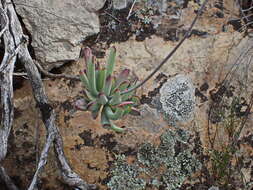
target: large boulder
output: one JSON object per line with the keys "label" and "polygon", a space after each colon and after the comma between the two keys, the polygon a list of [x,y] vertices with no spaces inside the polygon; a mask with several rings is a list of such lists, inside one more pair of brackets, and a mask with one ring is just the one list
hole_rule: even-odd
{"label": "large boulder", "polygon": [[99,32],[99,20],[96,11],[102,8],[106,0],[88,0],[84,1],[80,0],[75,0],[71,1],[67,0],[35,0],[31,1],[21,0],[14,0],[17,12],[21,17],[25,27],[31,35],[32,45],[37,60],[48,70],[60,65],[61,64],[66,61],[75,60],[79,57],[80,51],[80,43],[90,35],[95,34]]}

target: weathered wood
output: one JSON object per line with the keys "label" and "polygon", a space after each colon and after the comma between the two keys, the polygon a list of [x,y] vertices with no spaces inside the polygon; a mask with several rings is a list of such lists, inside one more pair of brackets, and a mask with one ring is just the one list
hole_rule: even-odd
{"label": "weathered wood", "polygon": [[[0,0],[1,24],[2,27],[0,32],[3,36],[3,40],[5,47],[5,52],[3,60],[0,66],[0,77],[1,99],[2,117],[0,129],[0,162],[5,158],[7,151],[7,147],[8,137],[12,126],[13,118],[13,85],[12,80],[14,67],[17,57],[24,65],[33,90],[33,94],[38,107],[40,109],[43,122],[47,131],[47,137],[42,151],[39,160],[36,170],[28,190],[36,189],[37,182],[40,174],[42,171],[47,161],[49,151],[52,144],[54,145],[55,154],[57,158],[59,168],[62,175],[63,182],[70,186],[84,190],[94,189],[95,185],[88,184],[75,173],[71,168],[64,154],[62,138],[55,123],[55,119],[56,115],[53,107],[49,104],[40,75],[36,66],[29,53],[26,42],[26,38],[22,30],[21,24],[17,16],[13,5],[10,0]],[[17,188],[13,183],[5,171],[3,167],[0,166],[0,178],[5,182],[9,189],[13,190],[17,190]]]}
{"label": "weathered wood", "polygon": [[5,170],[1,165],[0,168],[0,178],[3,179],[3,180],[8,188],[8,189],[13,190],[18,190],[18,189],[15,184],[14,184],[10,178],[7,174]]}
{"label": "weathered wood", "polygon": [[[2,37],[5,48],[5,51],[3,59],[0,65],[0,77],[1,107],[2,113],[1,117],[0,132],[0,163],[5,159],[7,152],[8,139],[11,129],[13,121],[13,81],[12,74],[13,76],[14,65],[16,61],[17,55],[16,46],[14,40],[10,31],[9,30],[9,17],[7,16],[8,10],[6,4],[0,4],[1,16],[0,21],[2,28],[1,27],[0,37]],[[19,190],[12,181],[5,170],[1,165],[0,167],[0,177],[5,183],[7,187],[11,190]]]}

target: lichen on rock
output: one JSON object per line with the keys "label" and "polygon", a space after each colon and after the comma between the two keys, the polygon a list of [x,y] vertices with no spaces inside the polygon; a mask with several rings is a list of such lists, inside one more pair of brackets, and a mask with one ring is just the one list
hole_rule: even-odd
{"label": "lichen on rock", "polygon": [[114,164],[114,169],[112,172],[112,176],[108,184],[107,184],[110,189],[113,190],[128,190],[132,189],[137,190],[141,190],[145,189],[146,183],[143,179],[139,178],[138,177],[139,173],[138,166],[132,165],[128,165],[126,161],[125,163],[125,157],[122,155],[121,155],[117,157],[117,161]]}
{"label": "lichen on rock", "polygon": [[160,101],[162,105],[162,108],[165,114],[167,119],[173,122],[182,121],[182,122],[189,121],[192,117],[194,112],[195,104],[194,87],[189,77],[182,75],[177,75],[164,84],[160,90],[161,98],[160,96]]}
{"label": "lichen on rock", "polygon": [[158,147],[149,143],[146,143],[140,146],[138,150],[137,157],[133,164],[128,164],[125,159],[121,154],[114,164],[114,166],[111,171],[112,177],[107,185],[112,189],[122,189],[126,190],[135,189],[145,189],[147,186],[152,187],[160,188],[168,190],[175,190],[181,187],[186,178],[190,176],[200,168],[201,164],[196,157],[192,154],[193,146],[189,144],[190,136],[188,132],[180,129],[176,129],[175,131],[171,130],[167,130],[160,138],[161,142]]}

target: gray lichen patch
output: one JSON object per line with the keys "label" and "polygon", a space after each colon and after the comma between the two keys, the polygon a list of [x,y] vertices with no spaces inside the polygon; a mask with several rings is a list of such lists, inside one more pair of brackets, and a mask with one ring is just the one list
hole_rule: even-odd
{"label": "gray lichen patch", "polygon": [[143,179],[139,178],[138,179],[139,172],[140,174],[139,167],[135,165],[129,165],[125,160],[125,159],[124,155],[121,155],[117,157],[117,161],[114,164],[114,170],[112,170],[112,176],[109,182],[108,184],[107,182],[108,187],[112,190],[141,190],[145,189],[146,183]]}
{"label": "gray lichen patch", "polygon": [[194,87],[189,77],[182,75],[177,75],[165,83],[160,90],[160,101],[162,105],[162,108],[168,120],[170,120],[173,122],[181,121],[184,122],[189,120],[192,119],[194,111],[195,105]]}
{"label": "gray lichen patch", "polygon": [[191,138],[188,132],[180,129],[176,129],[175,131],[171,130],[167,130],[160,138],[161,142],[159,146],[155,146],[149,143],[145,143],[139,147],[136,160],[132,164],[128,164],[125,158],[121,156],[115,161],[114,166],[111,171],[111,178],[108,184],[107,184],[110,189],[122,189],[126,190],[139,189],[146,189],[148,185],[152,189],[157,189],[176,190],[180,188],[185,180],[199,169],[201,165],[199,161],[192,152],[194,147],[190,144]]}

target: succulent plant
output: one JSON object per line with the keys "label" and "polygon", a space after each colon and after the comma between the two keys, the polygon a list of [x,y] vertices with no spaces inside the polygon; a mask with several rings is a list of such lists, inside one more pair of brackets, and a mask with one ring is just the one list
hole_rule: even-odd
{"label": "succulent plant", "polygon": [[84,56],[86,67],[85,71],[79,71],[80,79],[84,87],[84,98],[76,101],[76,107],[81,110],[86,111],[91,111],[93,119],[96,119],[100,113],[101,119],[101,123],[103,127],[111,129],[117,132],[122,132],[125,130],[117,126],[111,120],[117,120],[121,118],[127,114],[131,112],[138,113],[138,110],[134,107],[137,103],[138,99],[135,95],[135,91],[127,92],[127,90],[131,88],[135,85],[137,80],[132,82],[128,79],[130,71],[129,69],[124,69],[116,78],[113,74],[115,63],[116,51],[115,47],[112,47],[106,65],[103,65],[98,62],[96,62],[95,58],[92,54],[90,48],[84,48]]}

